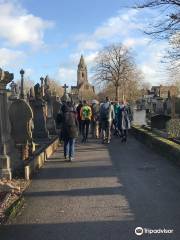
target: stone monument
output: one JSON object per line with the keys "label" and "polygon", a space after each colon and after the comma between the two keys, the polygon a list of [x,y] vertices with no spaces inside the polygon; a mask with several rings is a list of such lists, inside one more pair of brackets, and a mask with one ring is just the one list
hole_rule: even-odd
{"label": "stone monument", "polygon": [[6,152],[7,147],[7,143],[9,135],[8,126],[8,111],[7,96],[7,92],[6,88],[7,84],[11,82],[13,80],[14,76],[13,74],[6,71],[3,71],[1,68],[0,71],[0,178],[4,178],[11,179],[12,177],[11,169],[10,164],[10,158],[7,154],[7,150]]}
{"label": "stone monument", "polygon": [[[49,132],[50,135],[55,135],[57,134],[55,121],[53,115],[53,99],[52,92],[50,90],[49,82],[49,78],[50,77],[46,76],[45,80],[42,77],[41,80],[41,91],[44,99],[47,103],[47,128]],[[45,82],[45,85],[44,83]]]}
{"label": "stone monument", "polygon": [[34,128],[33,131],[33,139],[36,141],[41,141],[49,139],[49,134],[47,129],[46,120],[46,102],[42,99],[41,86],[38,84],[37,83],[34,87],[34,92],[35,96],[34,98],[30,100],[30,105],[33,111]]}
{"label": "stone monument", "polygon": [[29,104],[23,99],[24,97],[24,77],[23,79],[24,70],[20,70],[21,78],[21,90],[20,99],[16,99],[10,106],[9,111],[9,118],[11,125],[11,135],[14,141],[16,149],[17,147],[19,151],[20,151],[22,160],[26,160],[29,156],[32,151],[33,142],[32,139],[32,129],[33,123],[32,121],[33,117],[33,113],[31,108]]}

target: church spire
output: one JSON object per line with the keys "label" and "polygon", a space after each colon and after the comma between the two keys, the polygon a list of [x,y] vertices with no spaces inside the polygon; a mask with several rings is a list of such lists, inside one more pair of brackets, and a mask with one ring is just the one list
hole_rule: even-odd
{"label": "church spire", "polygon": [[85,60],[84,59],[83,55],[81,55],[80,61],[78,67],[79,68],[86,68]]}
{"label": "church spire", "polygon": [[80,87],[83,83],[87,83],[88,82],[87,67],[85,63],[85,61],[83,55],[81,55],[80,61],[78,65],[77,76],[77,86]]}

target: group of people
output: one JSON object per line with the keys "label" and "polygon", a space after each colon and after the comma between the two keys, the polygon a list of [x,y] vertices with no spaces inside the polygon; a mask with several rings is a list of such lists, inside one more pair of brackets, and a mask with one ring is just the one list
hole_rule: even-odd
{"label": "group of people", "polygon": [[110,101],[107,96],[105,100],[102,104],[95,100],[93,100],[91,106],[86,100],[79,102],[78,106],[73,105],[70,101],[63,104],[59,113],[57,116],[56,122],[60,127],[60,138],[64,143],[64,156],[66,160],[68,157],[70,162],[74,159],[75,147],[75,140],[79,135],[82,143],[86,143],[90,134],[91,134],[93,138],[102,139],[103,144],[107,143],[108,144],[110,143],[112,134],[121,137],[121,142],[127,142],[127,137],[128,129],[130,129],[131,124],[132,116],[130,108],[128,104],[124,102],[120,103],[116,102],[114,103]]}

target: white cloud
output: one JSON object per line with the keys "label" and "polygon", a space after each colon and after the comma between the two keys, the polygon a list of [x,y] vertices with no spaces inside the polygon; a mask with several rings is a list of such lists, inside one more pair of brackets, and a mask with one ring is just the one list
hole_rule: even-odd
{"label": "white cloud", "polygon": [[31,68],[27,68],[23,70],[25,70],[25,77],[29,78],[33,76],[34,70]]}
{"label": "white cloud", "polygon": [[0,38],[4,39],[6,43],[7,42],[11,45],[16,46],[22,44],[27,43],[33,46],[39,46],[43,45],[43,40],[44,30],[53,26],[53,22],[51,21],[46,21],[39,17],[34,16],[34,15],[29,13],[24,9],[16,2],[5,1],[1,1],[0,4]]}
{"label": "white cloud", "polygon": [[82,33],[77,35],[75,39],[78,43],[78,51],[82,52],[88,50],[97,50],[101,48],[102,47],[102,43],[101,43],[103,40],[112,42],[115,38],[120,40],[120,37],[124,37],[128,36],[131,30],[140,29],[142,29],[142,24],[138,23],[138,25],[136,17],[139,11],[132,9],[125,12],[127,13],[118,12],[118,15],[110,18],[98,27],[96,28],[94,32],[90,34],[86,34]]}
{"label": "white cloud", "polygon": [[129,38],[125,38],[123,42],[123,44],[129,48],[131,48],[137,46],[142,46],[147,45],[150,41],[150,39],[143,37],[136,38],[130,37]]}
{"label": "white cloud", "polygon": [[140,23],[138,24],[135,23],[136,19],[135,17],[137,16],[138,12],[137,10],[132,9],[123,14],[120,11],[117,16],[109,18],[107,21],[95,30],[94,34],[93,34],[96,39],[106,39],[106,40],[118,35],[120,36],[124,35],[124,36],[128,34],[131,29],[141,29],[141,25]]}
{"label": "white cloud", "polygon": [[94,52],[91,52],[86,55],[85,58],[86,63],[89,65],[93,64],[94,61],[98,54],[98,51]]}
{"label": "white cloud", "polygon": [[69,85],[69,86],[74,85],[76,85],[77,77],[77,70],[73,69],[74,68],[64,67],[60,67],[58,71],[58,76],[57,74],[59,81],[60,79],[61,84],[64,84],[65,83]]}
{"label": "white cloud", "polygon": [[26,56],[25,55],[22,51],[11,50],[6,48],[1,48],[0,51],[0,65],[2,68],[7,67],[16,67],[20,65],[24,60]]}
{"label": "white cloud", "polygon": [[163,42],[165,43],[155,43],[151,44],[147,47],[146,48],[144,52],[141,52],[140,57],[142,54],[142,60],[143,60],[140,65],[139,63],[139,68],[141,69],[144,74],[145,80],[152,84],[166,84],[168,77],[165,67],[167,66],[163,64],[162,65],[162,61],[164,54],[165,56],[165,51],[167,47],[167,43]]}
{"label": "white cloud", "polygon": [[99,43],[95,40],[83,40],[85,41],[80,41],[78,45],[78,49],[81,51],[86,50],[95,50],[101,47],[101,44]]}

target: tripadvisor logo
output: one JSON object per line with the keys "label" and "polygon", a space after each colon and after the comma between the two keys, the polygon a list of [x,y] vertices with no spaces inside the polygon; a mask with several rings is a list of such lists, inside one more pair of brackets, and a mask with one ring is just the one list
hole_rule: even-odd
{"label": "tripadvisor logo", "polygon": [[175,231],[172,229],[164,229],[166,228],[160,229],[153,229],[138,227],[136,227],[135,230],[135,234],[138,236],[140,236],[144,234],[171,234]]}
{"label": "tripadvisor logo", "polygon": [[143,233],[143,228],[141,227],[137,227],[135,230],[135,234],[139,236],[141,236]]}

